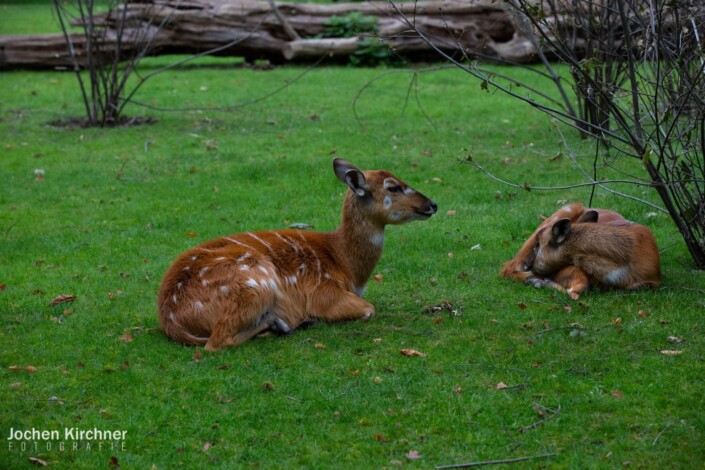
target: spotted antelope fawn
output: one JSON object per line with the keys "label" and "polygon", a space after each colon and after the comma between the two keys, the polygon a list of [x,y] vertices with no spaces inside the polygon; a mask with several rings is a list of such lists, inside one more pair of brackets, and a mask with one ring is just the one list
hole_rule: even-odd
{"label": "spotted antelope fawn", "polygon": [[656,239],[647,227],[621,219],[597,224],[601,215],[596,210],[588,210],[574,223],[568,218],[562,218],[540,229],[537,234],[532,255],[526,262],[532,273],[544,277],[533,282],[536,286],[543,285],[565,291],[574,299],[578,299],[580,294],[591,286],[629,290],[647,287],[656,288],[660,283],[660,259]]}
{"label": "spotted antelope fawn", "polygon": [[385,226],[427,219],[438,211],[435,203],[387,171],[362,171],[343,159],[335,158],[332,167],[338,179],[349,187],[344,200],[341,224],[337,230],[327,233],[292,230],[281,230],[239,233],[206,242],[180,255],[167,270],[158,294],[158,312],[162,330],[173,340],[190,345],[204,345],[207,350],[213,351],[230,346],[236,346],[262,333],[288,334],[298,327],[320,319],[325,321],[366,320],[376,313],[374,306],[362,298],[367,283],[382,254]]}

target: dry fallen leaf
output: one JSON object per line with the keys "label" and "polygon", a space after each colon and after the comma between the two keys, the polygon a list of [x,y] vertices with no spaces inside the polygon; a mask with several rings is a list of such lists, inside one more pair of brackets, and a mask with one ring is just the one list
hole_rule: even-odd
{"label": "dry fallen leaf", "polygon": [[326,345],[322,343],[318,342],[316,342],[314,347],[317,349],[321,350],[326,349]]}
{"label": "dry fallen leaf", "polygon": [[406,458],[410,460],[414,460],[419,459],[422,457],[420,453],[418,451],[414,450],[411,450],[406,454]]}
{"label": "dry fallen leaf", "polygon": [[496,386],[496,389],[499,390],[503,390],[509,387],[508,386],[508,385],[503,382],[499,382]]}
{"label": "dry fallen leaf", "polygon": [[620,390],[612,390],[610,393],[615,399],[619,400],[623,399],[624,395],[624,393]]}
{"label": "dry fallen leaf", "polygon": [[120,341],[127,343],[134,341],[134,338],[127,328],[120,337]]}
{"label": "dry fallen leaf", "polygon": [[25,371],[29,373],[32,373],[37,371],[37,368],[33,366],[29,365],[25,367]]}
{"label": "dry fallen leaf", "polygon": [[683,353],[683,351],[681,350],[661,350],[660,352],[662,355],[673,356],[679,355]]}
{"label": "dry fallen leaf", "polygon": [[34,457],[28,457],[28,460],[29,462],[39,466],[45,467],[49,464],[47,462],[41,459]]}
{"label": "dry fallen leaf", "polygon": [[419,351],[412,349],[401,349],[400,352],[402,355],[410,357],[418,357],[425,358],[428,356],[427,355]]}
{"label": "dry fallen leaf", "polygon": [[203,450],[207,452],[208,451],[213,447],[211,443],[206,442],[203,446]]}
{"label": "dry fallen leaf", "polygon": [[383,281],[383,275],[379,274],[377,274],[373,276],[373,279],[377,282],[382,283]]}
{"label": "dry fallen leaf", "polygon": [[10,388],[19,388],[22,384],[22,382],[16,382],[9,385]]}
{"label": "dry fallen leaf", "polygon": [[388,439],[382,435],[380,434],[376,434],[372,437],[379,442],[384,443],[388,441]]}
{"label": "dry fallen leaf", "polygon": [[193,355],[193,360],[197,362],[201,361],[202,359],[202,352],[200,349],[196,349]]}
{"label": "dry fallen leaf", "polygon": [[456,214],[456,210],[448,210],[446,213],[447,216],[455,216]]}
{"label": "dry fallen leaf", "polygon": [[681,338],[680,338],[673,336],[668,336],[667,340],[671,343],[676,343],[674,344],[682,343],[684,340]]}
{"label": "dry fallen leaf", "polygon": [[72,302],[76,300],[76,296],[74,295],[60,294],[52,300],[49,304],[49,306],[53,306],[58,304],[61,303],[65,303]]}
{"label": "dry fallen leaf", "polygon": [[7,368],[12,371],[19,371],[23,369],[20,366],[16,365],[11,365]]}
{"label": "dry fallen leaf", "polygon": [[620,316],[613,321],[613,324],[616,326],[620,326],[622,322],[622,318]]}

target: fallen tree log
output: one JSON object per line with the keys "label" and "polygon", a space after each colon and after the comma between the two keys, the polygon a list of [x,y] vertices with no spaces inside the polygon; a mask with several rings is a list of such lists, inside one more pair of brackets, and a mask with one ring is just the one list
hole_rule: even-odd
{"label": "fallen tree log", "polygon": [[[297,3],[278,3],[274,10],[269,2],[238,0],[132,0],[112,14],[96,15],[96,22],[105,33],[101,45],[103,53],[115,53],[117,33],[123,26],[120,54],[125,57],[145,51],[148,55],[201,53],[213,49],[219,49],[213,55],[244,57],[248,60],[266,59],[274,62],[293,61],[309,61],[324,54],[343,55],[354,51],[353,45],[359,42],[356,38],[318,39],[326,30],[327,24],[332,15],[343,16],[355,12],[376,17],[377,35],[397,55],[410,61],[438,60],[438,56],[408,25],[389,2],[317,4]],[[511,57],[513,61],[525,62],[533,60],[533,52],[526,48],[527,42],[517,30],[503,3],[492,0],[446,0],[399,3],[394,6],[440,49],[452,54],[478,55],[501,60]],[[63,35],[35,35],[31,36],[0,36],[0,68],[73,68]],[[84,65],[86,41],[82,33],[70,34],[79,67]],[[291,40],[296,34],[302,38]]]}

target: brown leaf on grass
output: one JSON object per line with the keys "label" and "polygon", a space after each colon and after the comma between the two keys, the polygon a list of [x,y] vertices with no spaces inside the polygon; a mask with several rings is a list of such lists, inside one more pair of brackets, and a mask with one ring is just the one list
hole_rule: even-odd
{"label": "brown leaf on grass", "polygon": [[67,303],[72,302],[76,300],[76,296],[74,295],[61,294],[56,297],[47,305],[52,306],[62,303]]}
{"label": "brown leaf on grass", "polygon": [[273,383],[270,381],[266,381],[262,384],[262,388],[267,391],[273,391],[275,387]]}
{"label": "brown leaf on grass", "polygon": [[661,350],[660,352],[662,355],[673,356],[679,355],[683,353],[683,351],[681,350]]}
{"label": "brown leaf on grass", "polygon": [[622,323],[622,319],[620,316],[613,321],[613,324],[616,326],[620,326]]}
{"label": "brown leaf on grass", "polygon": [[201,349],[196,349],[193,355],[193,360],[197,362],[201,361],[203,356]]}
{"label": "brown leaf on grass", "polygon": [[7,287],[6,284],[2,283],[0,283],[0,292],[3,291],[5,291]]}
{"label": "brown leaf on grass", "polygon": [[642,318],[645,318],[649,316],[649,314],[643,310],[639,310],[636,314]]}
{"label": "brown leaf on grass", "polygon": [[20,366],[16,365],[11,365],[7,368],[12,371],[19,371],[23,369]]}
{"label": "brown leaf on grass", "polygon": [[38,369],[36,367],[29,365],[25,367],[25,371],[29,373],[33,373],[37,371]]}
{"label": "brown leaf on grass", "polygon": [[316,342],[314,346],[315,348],[316,349],[321,350],[326,349],[326,345],[322,343],[318,342]]}
{"label": "brown leaf on grass", "polygon": [[10,388],[20,388],[18,387],[22,386],[22,382],[16,382],[9,385]]}
{"label": "brown leaf on grass", "polygon": [[683,342],[685,341],[681,338],[680,338],[673,336],[668,336],[667,340],[671,343],[678,344]]}
{"label": "brown leaf on grass", "polygon": [[111,456],[109,462],[109,467],[112,468],[120,468],[120,465],[118,460],[117,457],[113,456]]}
{"label": "brown leaf on grass", "polygon": [[128,343],[134,341],[134,338],[128,329],[125,329],[123,333],[119,338],[121,342]]}
{"label": "brown leaf on grass", "polygon": [[184,235],[191,238],[196,238],[197,236],[198,235],[194,232],[191,231],[187,232]]}
{"label": "brown leaf on grass", "polygon": [[427,355],[419,351],[412,349],[401,349],[400,352],[403,355],[409,357],[418,357],[425,358],[428,356]]}
{"label": "brown leaf on grass", "polygon": [[373,276],[373,279],[377,282],[382,283],[383,281],[383,275],[379,274],[377,274]]}
{"label": "brown leaf on grass", "polygon": [[381,434],[374,434],[373,436],[375,440],[376,440],[379,442],[384,443],[388,442],[388,439],[384,436]]}
{"label": "brown leaf on grass", "polygon": [[624,393],[620,390],[612,390],[610,393],[612,396],[613,397],[618,400],[622,400],[624,397]]}
{"label": "brown leaf on grass", "polygon": [[496,386],[496,389],[499,390],[503,390],[509,387],[508,386],[508,385],[503,382],[499,382]]}
{"label": "brown leaf on grass", "polygon": [[520,310],[524,310],[528,307],[527,306],[524,302],[520,302],[519,304],[518,302],[518,306]]}
{"label": "brown leaf on grass", "polygon": [[206,452],[207,452],[214,446],[210,443],[206,442],[203,446],[203,450]]}
{"label": "brown leaf on grass", "polygon": [[414,450],[410,450],[406,455],[406,458],[410,460],[416,460],[422,458],[422,456],[418,451]]}
{"label": "brown leaf on grass", "polygon": [[41,459],[34,457],[28,457],[28,460],[29,462],[38,466],[46,467],[48,464],[47,462]]}

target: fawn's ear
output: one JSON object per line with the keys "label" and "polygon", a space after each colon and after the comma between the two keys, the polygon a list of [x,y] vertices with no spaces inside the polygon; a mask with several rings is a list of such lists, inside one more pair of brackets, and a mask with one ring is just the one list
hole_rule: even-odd
{"label": "fawn's ear", "polygon": [[581,215],[576,222],[577,223],[595,223],[598,221],[598,217],[599,215],[597,211],[593,210],[588,210]]}
{"label": "fawn's ear", "polygon": [[339,180],[349,186],[356,195],[362,197],[368,194],[369,190],[366,180],[362,171],[349,162],[339,158],[334,158],[333,163],[334,171]]}
{"label": "fawn's ear", "polygon": [[571,230],[571,224],[570,219],[565,218],[559,220],[553,225],[551,235],[552,235],[551,240],[554,243],[559,245],[565,241]]}

